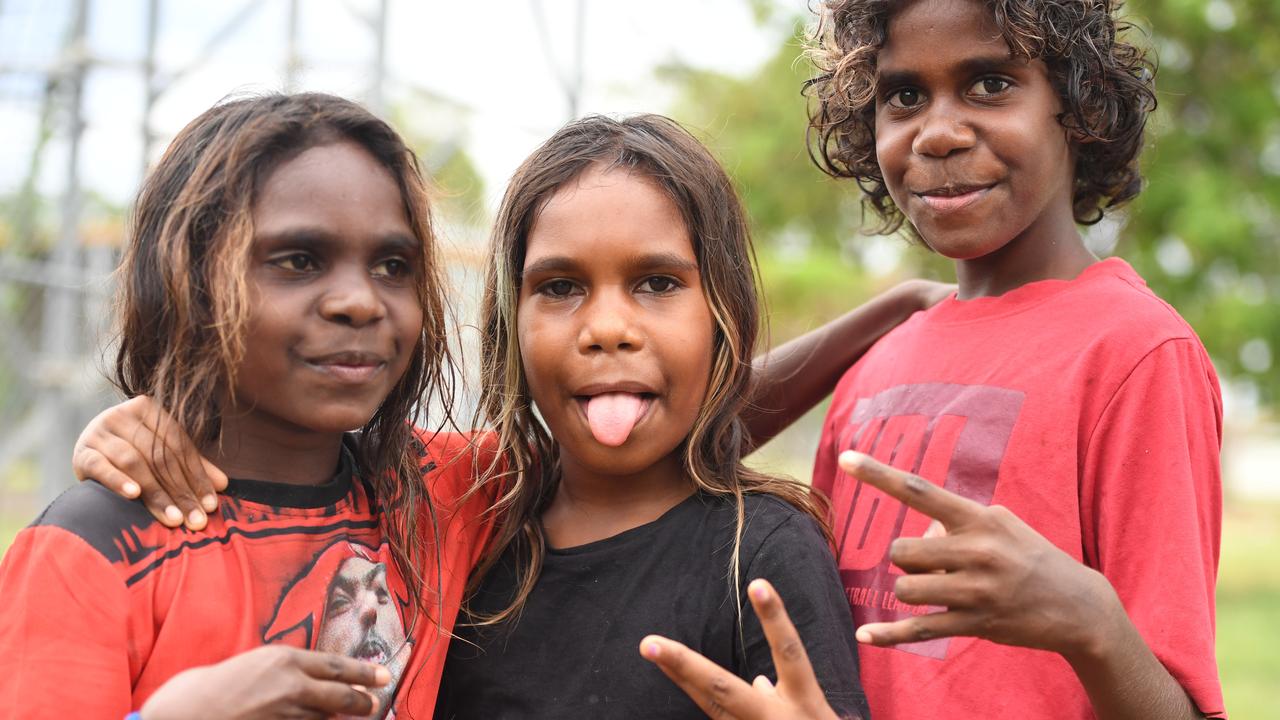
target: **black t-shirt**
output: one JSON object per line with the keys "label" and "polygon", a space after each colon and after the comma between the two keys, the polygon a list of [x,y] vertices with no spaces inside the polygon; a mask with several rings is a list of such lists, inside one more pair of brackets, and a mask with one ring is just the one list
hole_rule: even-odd
{"label": "black t-shirt", "polygon": [[[788,504],[765,494],[745,498],[746,524],[742,538],[740,582],[733,586],[730,565],[736,514],[733,500],[697,493],[652,522],[601,541],[547,552],[540,577],[517,620],[490,627],[468,626],[466,616],[459,616],[457,636],[450,644],[435,717],[443,719],[534,718],[705,718],[690,698],[638,652],[642,637],[653,632],[682,642],[748,681],[761,673],[776,681],[770,650],[744,589],[752,579],[764,577],[775,586],[800,634],[819,681],[837,714],[869,716],[860,683],[851,616],[828,545],[813,520]],[[490,613],[505,608],[515,592],[514,557],[509,551],[485,578],[471,604],[472,611]]]}

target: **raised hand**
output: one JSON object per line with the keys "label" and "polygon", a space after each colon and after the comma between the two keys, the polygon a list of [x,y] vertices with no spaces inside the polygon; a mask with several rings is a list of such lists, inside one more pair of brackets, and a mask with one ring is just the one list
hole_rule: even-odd
{"label": "raised hand", "polygon": [[744,720],[775,720],[801,718],[836,720],[837,716],[829,705],[817,681],[803,644],[775,590],[766,580],[756,579],[748,587],[748,594],[769,644],[778,678],[777,686],[764,676],[759,676],[750,684],[679,642],[655,635],[645,636],[640,645],[641,655],[655,664],[712,718]]}
{"label": "raised hand", "polygon": [[138,396],[105,410],[93,419],[77,439],[72,458],[73,471],[79,480],[93,479],[127,499],[140,497],[153,516],[167,527],[177,527],[185,523],[191,530],[201,530],[207,523],[207,514],[217,508],[216,492],[227,488],[227,476],[203,457],[185,432],[167,412],[147,396]]}
{"label": "raised hand", "polygon": [[265,720],[305,718],[328,718],[336,714],[365,718],[379,711],[377,699],[364,688],[385,686],[392,679],[386,668],[337,655],[281,646],[263,646],[235,656],[218,664],[194,668],[177,674],[158,689],[143,706],[140,714],[147,720],[181,719],[199,717],[211,720]]}
{"label": "raised hand", "polygon": [[1106,621],[1128,622],[1118,598],[1106,577],[1070,557],[1003,506],[986,506],[943,489],[919,477],[885,465],[861,453],[846,451],[838,458],[842,471],[880,490],[937,521],[922,538],[896,538],[890,549],[890,559],[907,573],[897,579],[893,592],[904,603],[946,607],[946,611],[920,615],[890,623],[871,623],[856,629],[859,642],[883,646],[949,636],[976,636],[1003,644],[1039,648],[1069,656],[1085,654],[1100,634],[1115,628]]}

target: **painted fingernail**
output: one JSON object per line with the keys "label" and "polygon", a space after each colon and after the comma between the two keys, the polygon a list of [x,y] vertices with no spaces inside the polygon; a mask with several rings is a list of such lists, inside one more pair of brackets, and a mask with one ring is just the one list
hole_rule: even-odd
{"label": "painted fingernail", "polygon": [[188,521],[191,526],[201,526],[205,523],[206,517],[204,513],[197,509],[190,512],[188,516]]}
{"label": "painted fingernail", "polygon": [[140,494],[140,488],[138,484],[131,481],[127,481],[122,486],[122,491],[127,497],[134,498]]}
{"label": "painted fingernail", "polygon": [[764,601],[768,599],[769,595],[767,586],[761,581],[754,581],[749,586],[748,590],[751,596],[757,601]]}
{"label": "painted fingernail", "polygon": [[167,520],[172,524],[179,524],[182,522],[183,518],[181,511],[174,505],[170,505],[165,508],[164,513]]}
{"label": "painted fingernail", "polygon": [[213,494],[207,494],[201,498],[201,504],[206,512],[213,512],[217,506],[217,497]]}

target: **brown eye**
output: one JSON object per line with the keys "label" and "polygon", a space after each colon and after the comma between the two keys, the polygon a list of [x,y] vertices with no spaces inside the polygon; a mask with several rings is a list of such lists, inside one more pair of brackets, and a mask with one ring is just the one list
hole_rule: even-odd
{"label": "brown eye", "polygon": [[318,263],[312,256],[306,253],[299,252],[296,252],[270,259],[269,263],[282,269],[293,272],[307,272],[318,269]]}
{"label": "brown eye", "polygon": [[1011,84],[1009,81],[996,77],[989,77],[981,79],[974,84],[972,91],[975,95],[984,96],[999,94],[1009,88]]}
{"label": "brown eye", "polygon": [[678,282],[673,278],[666,276],[652,276],[644,280],[640,286],[641,291],[657,294],[666,293],[678,287]]}
{"label": "brown eye", "polygon": [[390,258],[376,264],[373,268],[372,273],[374,277],[389,279],[402,279],[411,273],[410,265],[403,258]]}
{"label": "brown eye", "polygon": [[910,108],[914,107],[922,102],[922,95],[919,90],[912,88],[903,88],[892,93],[888,97],[886,102],[891,106],[899,108]]}
{"label": "brown eye", "polygon": [[569,296],[574,290],[574,285],[571,281],[563,279],[555,279],[542,284],[538,289],[539,293],[555,298],[561,298]]}

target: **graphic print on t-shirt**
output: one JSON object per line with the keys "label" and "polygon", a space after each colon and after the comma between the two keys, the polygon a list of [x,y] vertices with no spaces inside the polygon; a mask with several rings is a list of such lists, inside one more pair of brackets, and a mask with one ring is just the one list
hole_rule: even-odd
{"label": "graphic print on t-shirt", "polygon": [[[837,428],[836,452],[854,449],[901,470],[917,474],[960,495],[988,505],[995,492],[999,468],[1024,399],[1022,392],[987,386],[929,383],[896,386],[857,401],[845,427]],[[877,489],[858,483],[842,472],[837,474],[831,497],[838,566],[857,626],[870,622],[890,622],[943,608],[903,604],[893,594],[894,581],[904,572],[889,561],[889,544],[896,537],[920,537],[932,520]],[[937,659],[945,658],[950,639],[944,638],[916,643],[897,645],[897,649]]]}
{"label": "graphic print on t-shirt", "polygon": [[[396,686],[412,651],[412,644],[405,632],[399,608],[408,602],[395,597],[388,586],[387,567],[371,548],[343,539],[335,542],[317,555],[314,563],[302,571],[282,592],[273,617],[264,630],[262,641],[266,644],[283,641],[318,651],[334,653],[385,666],[391,673],[392,683],[375,691],[381,708],[390,708]],[[394,718],[394,711],[384,717]]]}

